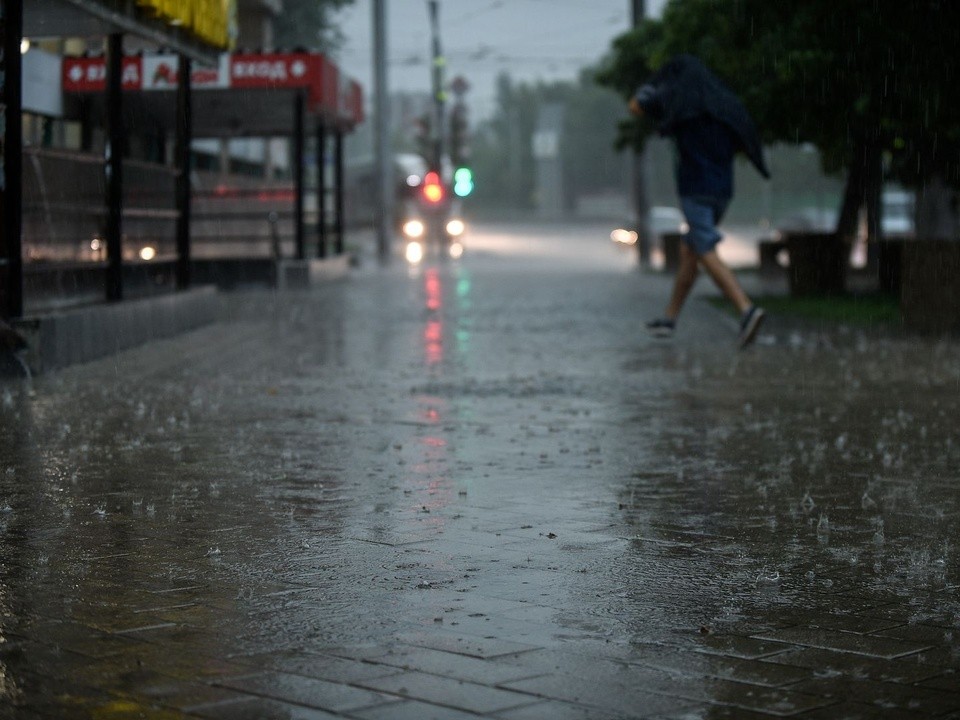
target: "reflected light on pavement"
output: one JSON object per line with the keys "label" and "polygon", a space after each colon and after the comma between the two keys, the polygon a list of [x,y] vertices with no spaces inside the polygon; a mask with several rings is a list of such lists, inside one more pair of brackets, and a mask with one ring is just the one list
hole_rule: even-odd
{"label": "reflected light on pavement", "polygon": [[[442,319],[437,316],[431,316],[427,321],[423,331],[423,335],[425,358],[428,365],[434,365],[443,361],[443,326]],[[442,283],[437,268],[429,268],[424,275],[425,304],[427,309],[432,312],[436,312],[442,310]]]}
{"label": "reflected light on pavement", "polygon": [[426,271],[425,278],[426,308],[432,311],[440,310],[442,306],[442,287],[438,272],[436,268],[431,268]]}
{"label": "reflected light on pavement", "polygon": [[438,320],[429,320],[424,330],[424,337],[426,361],[428,365],[434,365],[443,361],[443,330],[442,323]]}

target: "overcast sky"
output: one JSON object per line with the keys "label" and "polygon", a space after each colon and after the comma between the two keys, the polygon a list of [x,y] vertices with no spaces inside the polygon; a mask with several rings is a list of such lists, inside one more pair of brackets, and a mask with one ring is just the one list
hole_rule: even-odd
{"label": "overcast sky", "polygon": [[[466,98],[474,120],[486,117],[494,108],[496,77],[505,71],[519,81],[574,79],[582,67],[595,63],[608,49],[611,40],[630,27],[630,0],[440,0],[441,44],[448,61],[447,80],[460,75],[469,81],[472,89]],[[388,81],[391,90],[429,92],[431,41],[427,0],[387,0]],[[340,67],[364,86],[368,108],[372,98],[372,0],[355,0],[354,5],[335,16],[345,40],[337,56]],[[648,13],[658,13],[666,0],[647,0]]]}

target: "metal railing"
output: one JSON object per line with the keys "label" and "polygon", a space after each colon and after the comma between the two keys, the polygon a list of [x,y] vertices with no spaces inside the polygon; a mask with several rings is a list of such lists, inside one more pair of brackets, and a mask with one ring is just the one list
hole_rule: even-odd
{"label": "metal railing", "polygon": [[[76,152],[25,147],[23,169],[23,234],[24,264],[100,262],[105,259],[105,247],[102,238],[106,218],[104,164],[102,157]],[[125,184],[123,257],[125,261],[136,261],[144,247],[151,247],[150,259],[174,254],[174,228],[178,213],[173,204],[177,171],[162,165],[127,159],[124,163]]]}
{"label": "metal railing", "polygon": [[[102,157],[86,153],[30,147],[24,149],[23,200],[24,307],[29,313],[102,301],[106,286],[106,245],[103,235],[107,214],[105,202],[105,164]],[[196,171],[192,174],[191,257],[196,261],[235,259],[271,260],[295,255],[293,199],[295,190],[289,181],[266,181],[257,177]],[[160,164],[125,159],[122,254],[125,268],[124,295],[130,298],[172,290],[175,284],[173,265],[176,258],[175,236],[178,213],[174,203],[178,171]],[[316,226],[316,202],[308,196],[304,213],[307,227]]]}
{"label": "metal railing", "polygon": [[[197,259],[229,257],[290,257],[295,253],[294,240],[294,186],[288,181],[269,181],[252,176],[232,175],[225,177],[215,172],[197,171],[192,176],[191,244],[193,257]],[[309,227],[316,223],[316,207],[308,196],[306,200],[305,222]]]}

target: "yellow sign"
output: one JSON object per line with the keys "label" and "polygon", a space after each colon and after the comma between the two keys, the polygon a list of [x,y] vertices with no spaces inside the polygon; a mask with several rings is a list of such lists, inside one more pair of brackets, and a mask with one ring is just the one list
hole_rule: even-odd
{"label": "yellow sign", "polygon": [[168,24],[182,28],[208,44],[221,49],[231,49],[235,46],[237,35],[236,0],[137,0],[138,5]]}

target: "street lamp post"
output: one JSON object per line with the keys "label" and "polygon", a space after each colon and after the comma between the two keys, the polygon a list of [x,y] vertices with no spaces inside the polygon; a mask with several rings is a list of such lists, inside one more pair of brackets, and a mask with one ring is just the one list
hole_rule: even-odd
{"label": "street lamp post", "polygon": [[440,173],[443,154],[444,112],[445,92],[443,82],[443,73],[445,65],[445,59],[442,54],[439,27],[439,15],[438,0],[429,0],[429,11],[432,39],[432,87],[434,118],[432,125],[433,136],[432,141],[433,158],[431,160],[432,169]]}
{"label": "street lamp post", "polygon": [[377,198],[377,227],[378,253],[382,262],[389,258],[393,209],[393,184],[392,173],[393,167],[389,133],[389,102],[387,88],[387,43],[385,23],[385,0],[373,0],[374,70],[374,88],[376,108],[375,131],[375,151],[378,181],[376,190]]}
{"label": "street lamp post", "polygon": [[[631,165],[631,184],[632,194],[631,198],[636,216],[636,228],[638,235],[638,258],[641,268],[648,268],[650,263],[652,239],[649,218],[649,207],[646,186],[646,177],[647,159],[645,149],[633,154]],[[633,28],[639,26],[642,22],[646,15],[646,5],[645,0],[631,0],[631,20]]]}

